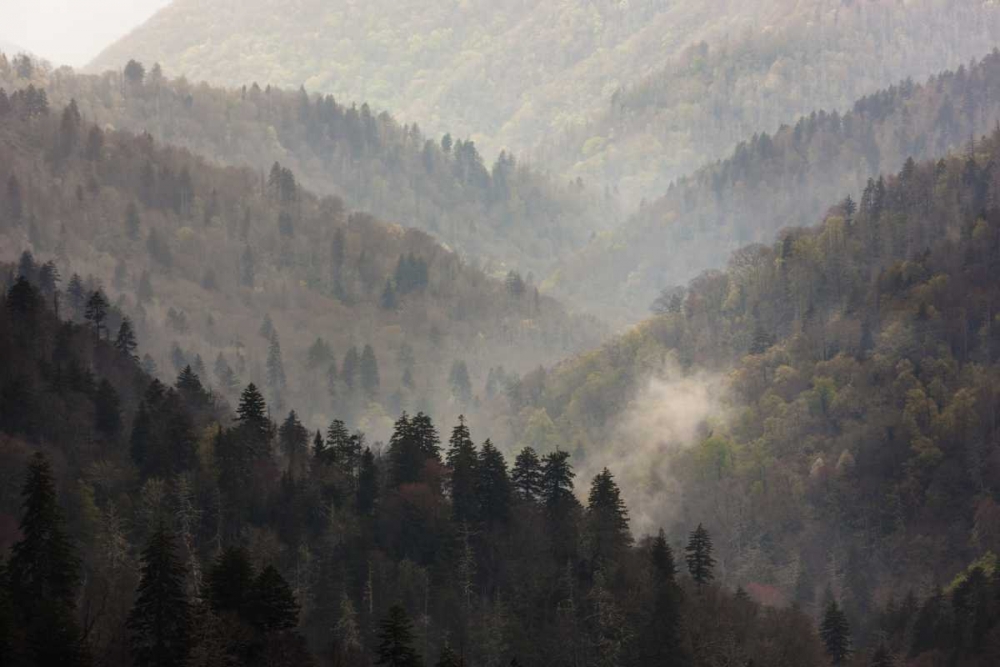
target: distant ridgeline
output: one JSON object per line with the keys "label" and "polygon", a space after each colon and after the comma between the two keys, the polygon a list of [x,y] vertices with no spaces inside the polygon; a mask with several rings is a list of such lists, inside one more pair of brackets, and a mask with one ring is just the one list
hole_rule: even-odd
{"label": "distant ridgeline", "polygon": [[851,637],[842,611],[832,599],[819,627],[797,608],[764,608],[744,590],[716,584],[711,530],[700,524],[685,536],[683,562],[663,533],[635,540],[617,482],[607,469],[594,476],[584,505],[574,495],[574,474],[568,453],[521,450],[511,466],[489,439],[477,447],[462,417],[445,445],[428,415],[399,416],[387,444],[371,443],[336,419],[322,432],[308,429],[294,410],[275,420],[264,397],[253,383],[243,388],[235,413],[186,366],[171,385],[149,377],[137,360],[145,342],[98,289],[85,294],[83,323],[60,319],[51,306],[73,300],[73,287],[63,290],[58,263],[3,266],[0,350],[0,661],[5,665],[257,665],[297,667],[322,664],[410,666],[435,665],[571,665],[596,658],[609,665],[708,664],[720,644],[756,665],[815,665],[845,655]]}
{"label": "distant ridgeline", "polygon": [[431,410],[447,418],[494,413],[493,400],[511,380],[541,364],[599,343],[604,329],[591,319],[571,316],[554,300],[540,295],[530,279],[512,271],[503,281],[490,278],[420,231],[383,223],[367,214],[348,212],[339,197],[318,198],[305,191],[290,168],[274,162],[267,173],[212,165],[182,149],[161,146],[149,136],[104,129],[89,122],[74,102],[55,109],[46,90],[29,85],[0,95],[0,254],[10,262],[28,248],[41,260],[54,255],[73,279],[75,301],[63,303],[63,314],[78,320],[85,314],[81,294],[99,287],[123,314],[130,316],[145,347],[147,372],[159,368],[169,378],[189,364],[208,386],[233,399],[238,385],[256,381],[274,405],[291,404],[324,422],[334,413],[383,437],[400,409]]}
{"label": "distant ridgeline", "polygon": [[823,215],[830,203],[863,189],[868,179],[887,169],[896,169],[908,156],[917,159],[935,158],[968,147],[970,139],[993,130],[1000,119],[1000,52],[995,51],[980,61],[934,77],[921,86],[908,81],[857,101],[847,114],[816,112],[771,135],[763,133],[736,147],[731,156],[674,183],[663,197],[646,206],[617,229],[597,239],[558,268],[547,285],[555,293],[612,321],[635,321],[642,317],[662,289],[685,283],[705,269],[724,266],[728,253],[750,242],[769,242],[779,229],[810,223]]}
{"label": "distant ridgeline", "polygon": [[[633,514],[675,530],[695,517],[713,526],[719,570],[726,581],[773,587],[777,598],[819,615],[830,596],[839,600],[857,642],[874,650],[881,637],[896,656],[949,655],[959,664],[990,665],[1000,634],[989,634],[998,603],[988,590],[1000,577],[995,555],[1000,554],[1000,311],[1000,127],[959,153],[937,161],[904,161],[900,172],[868,181],[859,197],[834,204],[819,227],[784,230],[772,243],[748,245],[733,254],[725,271],[709,271],[657,301],[658,315],[595,351],[530,377],[530,399],[511,407],[521,418],[516,438],[543,451],[564,447],[585,470],[612,466]],[[690,388],[714,383],[715,405],[690,434],[676,433],[699,395]],[[857,110],[872,115],[881,107],[875,98]],[[822,131],[824,120],[793,132]],[[939,91],[946,91],[953,79],[943,77]],[[669,392],[672,381],[687,391]]]}
{"label": "distant ridgeline", "polygon": [[0,86],[45,88],[54,107],[61,108],[74,98],[82,115],[101,126],[151,134],[153,138],[227,165],[252,167],[265,175],[275,161],[292,170],[303,185],[318,194],[339,196],[349,206],[401,225],[425,230],[492,274],[501,275],[511,270],[543,276],[557,259],[582,246],[594,232],[609,228],[615,220],[614,207],[601,196],[589,194],[579,183],[559,184],[502,151],[491,166],[485,164],[473,141],[444,136],[439,139],[426,137],[415,123],[401,125],[386,113],[373,111],[368,105],[339,104],[333,97],[252,85],[232,90],[164,78],[158,66],[122,62],[123,72],[91,77],[61,69],[54,72],[36,64],[0,60]]}

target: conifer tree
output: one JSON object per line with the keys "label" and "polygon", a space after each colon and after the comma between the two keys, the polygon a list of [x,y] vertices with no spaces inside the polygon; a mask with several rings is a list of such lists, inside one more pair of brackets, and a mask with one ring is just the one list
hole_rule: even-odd
{"label": "conifer tree", "polygon": [[358,378],[357,377],[359,371],[360,357],[356,347],[351,347],[345,354],[340,375],[342,381],[349,390],[353,389]]}
{"label": "conifer tree", "polygon": [[286,385],[286,377],[284,368],[279,340],[276,332],[272,332],[270,340],[266,364],[267,374],[267,382],[272,391],[277,393],[283,391]]}
{"label": "conifer tree", "polygon": [[206,597],[212,608],[218,614],[230,613],[246,617],[251,614],[252,590],[255,579],[253,568],[246,550],[237,546],[230,546],[223,551],[209,570],[206,579]]}
{"label": "conifer tree", "polygon": [[488,527],[505,521],[509,518],[510,508],[511,484],[503,454],[487,439],[482,446],[479,457],[476,490],[478,502],[479,519]]}
{"label": "conifer tree", "polygon": [[462,662],[459,657],[447,642],[442,649],[438,660],[435,664],[435,667],[462,667]]}
{"label": "conifer tree", "polygon": [[386,618],[379,623],[377,658],[376,664],[388,667],[422,667],[422,662],[413,645],[415,640],[411,622],[404,608],[398,604],[394,604],[389,610]]}
{"label": "conifer tree", "polygon": [[618,486],[609,470],[605,468],[593,479],[589,495],[587,510],[587,535],[591,559],[596,562],[616,559],[633,542],[629,527],[628,512]]}
{"label": "conifer tree", "polygon": [[128,316],[124,316],[118,330],[115,342],[115,346],[119,353],[137,363],[138,357],[136,350],[138,345],[134,329],[131,320]]}
{"label": "conifer tree", "polygon": [[99,336],[102,330],[106,330],[104,323],[107,317],[109,305],[108,301],[101,290],[95,290],[87,300],[85,315],[85,319],[93,325],[96,334]]}
{"label": "conifer tree", "polygon": [[701,523],[697,528],[690,535],[689,543],[686,548],[686,560],[689,572],[692,578],[700,588],[706,584],[714,578],[712,569],[716,563],[712,556],[713,547],[710,535]]}
{"label": "conifer tree", "polygon": [[356,502],[358,513],[363,516],[371,515],[378,497],[378,473],[375,462],[375,458],[370,448],[366,448],[361,455],[359,465]]}
{"label": "conifer tree", "polygon": [[297,417],[296,411],[292,410],[281,425],[278,432],[278,441],[283,451],[290,461],[290,470],[297,474],[303,474],[307,460],[308,432]]}
{"label": "conifer tree", "polygon": [[266,403],[263,396],[252,382],[242,392],[237,410],[237,418],[241,425],[248,427],[260,437],[266,438],[270,429],[270,424],[268,416]]}
{"label": "conifer tree", "polygon": [[297,626],[299,607],[288,584],[274,566],[268,565],[259,574],[254,581],[251,593],[251,613],[254,626],[265,633],[291,629]]}
{"label": "conifer tree", "polygon": [[162,519],[142,555],[142,575],[135,602],[127,623],[134,662],[138,667],[180,667],[184,665],[191,648],[191,613],[185,591],[185,567],[177,552],[176,539]]}
{"label": "conifer tree", "polygon": [[21,628],[20,653],[30,658],[31,664],[69,666],[82,665],[86,657],[80,639],[80,631],[76,619],[76,597],[80,582],[80,562],[74,546],[64,528],[65,519],[58,504],[51,466],[44,454],[36,453],[29,461],[27,479],[21,493],[23,500],[23,513],[20,525],[21,540],[13,545],[8,566],[8,579],[12,605],[15,615],[15,626]]}
{"label": "conifer tree", "polygon": [[540,480],[541,494],[542,499],[547,507],[554,508],[567,502],[575,500],[573,496],[573,479],[575,475],[569,463],[569,452],[557,451],[545,456],[542,461]]}
{"label": "conifer tree", "polygon": [[850,629],[846,615],[840,608],[835,599],[831,596],[825,610],[820,627],[820,634],[831,662],[835,665],[843,664],[850,653]]}
{"label": "conifer tree", "polygon": [[109,438],[115,438],[121,430],[121,421],[120,402],[118,393],[106,378],[101,380],[94,395],[95,417],[95,429]]}
{"label": "conifer tree", "polygon": [[514,488],[521,499],[531,502],[538,502],[542,497],[542,482],[541,463],[534,449],[526,446],[516,457],[511,477]]}
{"label": "conifer tree", "polygon": [[459,416],[459,422],[454,428],[450,439],[446,459],[450,474],[448,486],[452,503],[452,518],[457,524],[470,523],[476,520],[479,514],[477,504],[476,489],[478,474],[478,454],[471,438],[469,429],[465,422],[464,416]]}

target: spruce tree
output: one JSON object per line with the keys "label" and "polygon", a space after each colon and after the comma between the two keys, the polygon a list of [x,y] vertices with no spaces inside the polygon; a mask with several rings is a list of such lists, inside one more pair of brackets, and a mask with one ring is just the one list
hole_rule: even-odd
{"label": "spruce tree", "polygon": [[272,332],[270,340],[266,364],[268,387],[276,394],[284,390],[286,383],[286,377],[282,357],[280,343],[276,332]]}
{"label": "spruce tree", "polygon": [[251,593],[250,612],[254,626],[262,632],[267,633],[295,628],[298,623],[299,607],[287,582],[271,564],[262,570],[254,581]]}
{"label": "spruce tree", "polygon": [[487,439],[482,446],[479,457],[476,490],[478,501],[479,519],[488,527],[508,520],[510,512],[511,484],[503,454]]}
{"label": "spruce tree", "polygon": [[454,428],[450,439],[446,459],[449,470],[449,481],[448,485],[452,504],[452,519],[458,524],[466,524],[476,521],[478,514],[476,491],[478,472],[478,454],[463,416],[459,416],[459,422]]}
{"label": "spruce tree", "polygon": [[697,528],[690,535],[689,543],[686,548],[686,560],[689,572],[692,578],[700,588],[706,584],[714,578],[712,569],[716,563],[712,556],[713,547],[710,535],[701,523]]}
{"label": "spruce tree", "polygon": [[65,519],[57,501],[55,486],[50,463],[43,454],[37,453],[30,459],[26,483],[22,490],[23,514],[20,524],[21,540],[13,545],[8,566],[9,589],[15,616],[15,626],[21,628],[21,639],[24,643],[19,652],[30,658],[31,664],[70,666],[84,664],[86,656],[80,641],[80,630],[76,621],[76,598],[80,583],[80,560],[64,526]]}
{"label": "spruce tree", "polygon": [[256,437],[266,439],[270,429],[270,421],[268,417],[266,403],[263,396],[252,382],[242,392],[237,410],[237,419],[242,426],[249,429]]}
{"label": "spruce tree", "polygon": [[602,472],[594,477],[589,494],[587,510],[587,535],[591,559],[595,562],[615,559],[633,543],[629,527],[628,511],[621,497],[620,490],[609,470],[605,467]]}
{"label": "spruce tree", "polygon": [[850,629],[846,615],[840,608],[835,599],[831,595],[820,626],[820,635],[833,665],[842,665],[850,654]]}
{"label": "spruce tree", "polygon": [[250,618],[252,598],[251,593],[255,578],[252,564],[246,550],[237,546],[230,546],[223,551],[209,570],[206,579],[206,597],[213,610],[218,614],[234,614]]}
{"label": "spruce tree", "polygon": [[104,323],[107,317],[109,305],[107,299],[101,290],[95,290],[87,300],[85,314],[85,319],[93,325],[96,334],[99,336],[102,330],[106,330]]}
{"label": "spruce tree", "polygon": [[394,604],[389,610],[386,618],[379,623],[377,658],[376,664],[388,667],[421,667],[422,661],[413,645],[415,640],[411,622],[404,608],[398,604]]}
{"label": "spruce tree", "polygon": [[547,507],[554,508],[567,502],[574,500],[573,493],[573,479],[575,475],[569,463],[569,452],[557,451],[545,456],[542,461],[540,479],[541,499]]}
{"label": "spruce tree", "polygon": [[180,667],[184,665],[191,648],[191,613],[185,591],[185,570],[183,562],[177,553],[176,538],[161,520],[142,556],[142,574],[135,602],[127,622],[134,664],[140,667]]}
{"label": "spruce tree", "polygon": [[356,498],[357,510],[360,515],[370,515],[374,509],[378,496],[378,471],[376,467],[374,455],[370,448],[366,448],[361,455],[358,471],[357,493]]}
{"label": "spruce tree", "polygon": [[115,347],[121,355],[137,363],[139,358],[137,357],[136,350],[138,345],[133,325],[129,316],[124,316],[119,327],[115,342]]}

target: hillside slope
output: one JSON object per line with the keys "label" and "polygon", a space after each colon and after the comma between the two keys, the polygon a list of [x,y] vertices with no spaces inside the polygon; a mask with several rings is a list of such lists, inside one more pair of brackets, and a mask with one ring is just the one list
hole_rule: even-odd
{"label": "hillside slope", "polygon": [[771,135],[762,133],[739,145],[727,159],[708,166],[670,186],[666,195],[646,206],[617,229],[598,238],[557,270],[549,284],[555,292],[579,304],[591,304],[604,318],[618,322],[640,320],[662,290],[685,283],[706,268],[722,267],[730,252],[750,242],[767,242],[783,227],[798,226],[820,218],[830,204],[853,192],[856,199],[869,178],[911,156],[917,159],[940,156],[967,146],[971,138],[992,130],[1000,118],[1000,52],[995,51],[979,62],[931,78],[921,86],[908,81],[857,101],[849,113],[813,113]]}
{"label": "hillside slope", "polygon": [[920,80],[946,69],[953,69],[996,48],[1000,31],[1000,9],[992,2],[924,0],[913,2],[797,2],[780,21],[759,25],[757,30],[733,31],[724,39],[694,43],[682,51],[657,58],[657,71],[618,90],[585,125],[548,138],[535,155],[551,168],[588,182],[614,184],[629,204],[662,196],[670,182],[715,159],[725,157],[735,144],[761,132],[773,133],[781,124],[818,109],[845,111],[859,98],[909,77]]}
{"label": "hillside slope", "polygon": [[[1000,13],[992,0],[864,0],[712,0],[700,2],[613,2],[509,0],[463,2],[420,0],[335,4],[306,0],[292,4],[270,0],[178,0],[96,59],[91,69],[120,69],[129,58],[161,63],[167,72],[229,85],[260,83],[328,92],[344,99],[363,99],[438,134],[447,131],[474,138],[491,156],[504,146],[520,153],[567,129],[584,126],[608,107],[617,90],[664,95],[666,121],[648,113],[628,95],[615,97],[640,128],[651,124],[650,132],[619,148],[613,146],[622,130],[631,133],[632,126],[599,127],[585,134],[560,167],[586,163],[576,173],[592,178],[612,176],[654,180],[652,193],[663,192],[656,184],[694,169],[756,131],[769,130],[811,109],[842,105],[908,75],[922,77],[959,64],[994,47]],[[721,62],[707,62],[704,77],[722,79],[719,85],[683,73],[686,50],[703,42],[722,55]],[[658,174],[666,164],[652,156],[670,154],[668,174]],[[639,174],[632,174],[633,152],[641,153]],[[795,44],[789,34],[805,34],[806,44]],[[699,144],[708,134],[712,137],[710,153]],[[596,137],[611,144],[607,150],[588,140]],[[680,65],[682,81],[672,78]]]}
{"label": "hillside slope", "polygon": [[82,113],[101,125],[141,133],[231,166],[250,166],[265,175],[275,160],[294,170],[298,179],[315,193],[340,196],[349,206],[402,225],[426,230],[471,260],[479,261],[490,273],[504,275],[511,269],[544,275],[557,259],[584,245],[594,232],[608,228],[615,220],[614,206],[574,184],[558,184],[505,152],[487,165],[473,142],[454,137],[429,138],[416,124],[404,125],[366,105],[345,104],[329,97],[253,85],[233,91],[164,78],[158,68],[136,68],[128,75],[85,76],[36,66],[26,78],[0,57],[0,85],[12,90],[32,84],[46,89],[54,106],[61,107],[75,99]]}
{"label": "hillside slope", "polygon": [[835,204],[818,228],[788,230],[771,243],[746,246],[733,255],[726,271],[706,271],[665,305],[663,313],[591,353],[525,379],[507,395],[512,411],[519,416],[521,442],[543,450],[567,449],[587,472],[609,466],[622,482],[634,520],[657,525],[703,517],[719,534],[718,560],[724,579],[775,587],[782,599],[819,612],[824,586],[843,604],[857,633],[873,638],[881,631],[892,637],[895,653],[914,656],[946,642],[942,635],[908,636],[890,617],[916,602],[898,602],[908,589],[918,596],[958,587],[969,563],[980,563],[992,574],[998,548],[1000,461],[997,414],[1000,392],[1000,287],[994,277],[1000,264],[1000,132],[999,128],[970,152],[937,161],[905,162],[900,171],[873,182],[853,204]]}
{"label": "hillside slope", "polygon": [[491,279],[422,232],[382,222],[367,214],[350,212],[338,198],[317,198],[299,185],[293,172],[276,164],[265,178],[252,170],[214,167],[183,149],[162,147],[148,136],[103,130],[83,119],[72,104],[60,111],[48,111],[45,93],[30,86],[11,95],[0,94],[0,253],[9,262],[29,248],[41,260],[53,256],[84,279],[67,311],[78,318],[84,315],[83,295],[102,285],[111,302],[132,318],[145,347],[167,378],[190,363],[213,386],[230,396],[235,382],[256,381],[278,407],[293,399],[305,415],[327,416],[334,410],[354,423],[366,422],[377,435],[387,426],[385,414],[406,407],[436,408],[442,414],[473,410],[489,372],[499,366],[517,373],[598,341],[602,330],[594,321],[570,317],[555,300],[540,296],[531,283],[513,272],[505,282]]}

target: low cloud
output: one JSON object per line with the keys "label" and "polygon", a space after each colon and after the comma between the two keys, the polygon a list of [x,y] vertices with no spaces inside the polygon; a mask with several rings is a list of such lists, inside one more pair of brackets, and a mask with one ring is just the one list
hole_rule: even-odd
{"label": "low cloud", "polygon": [[[697,444],[705,434],[708,422],[716,424],[725,417],[725,384],[723,375],[705,373],[685,374],[674,366],[668,366],[650,376],[619,421],[607,446],[598,451],[590,452],[580,470],[578,479],[588,485],[593,476],[606,466],[617,480],[629,509],[633,534],[638,537],[669,525],[675,518],[680,496],[680,486],[672,470],[673,454]],[[590,486],[582,486],[581,491],[586,493]]]}

